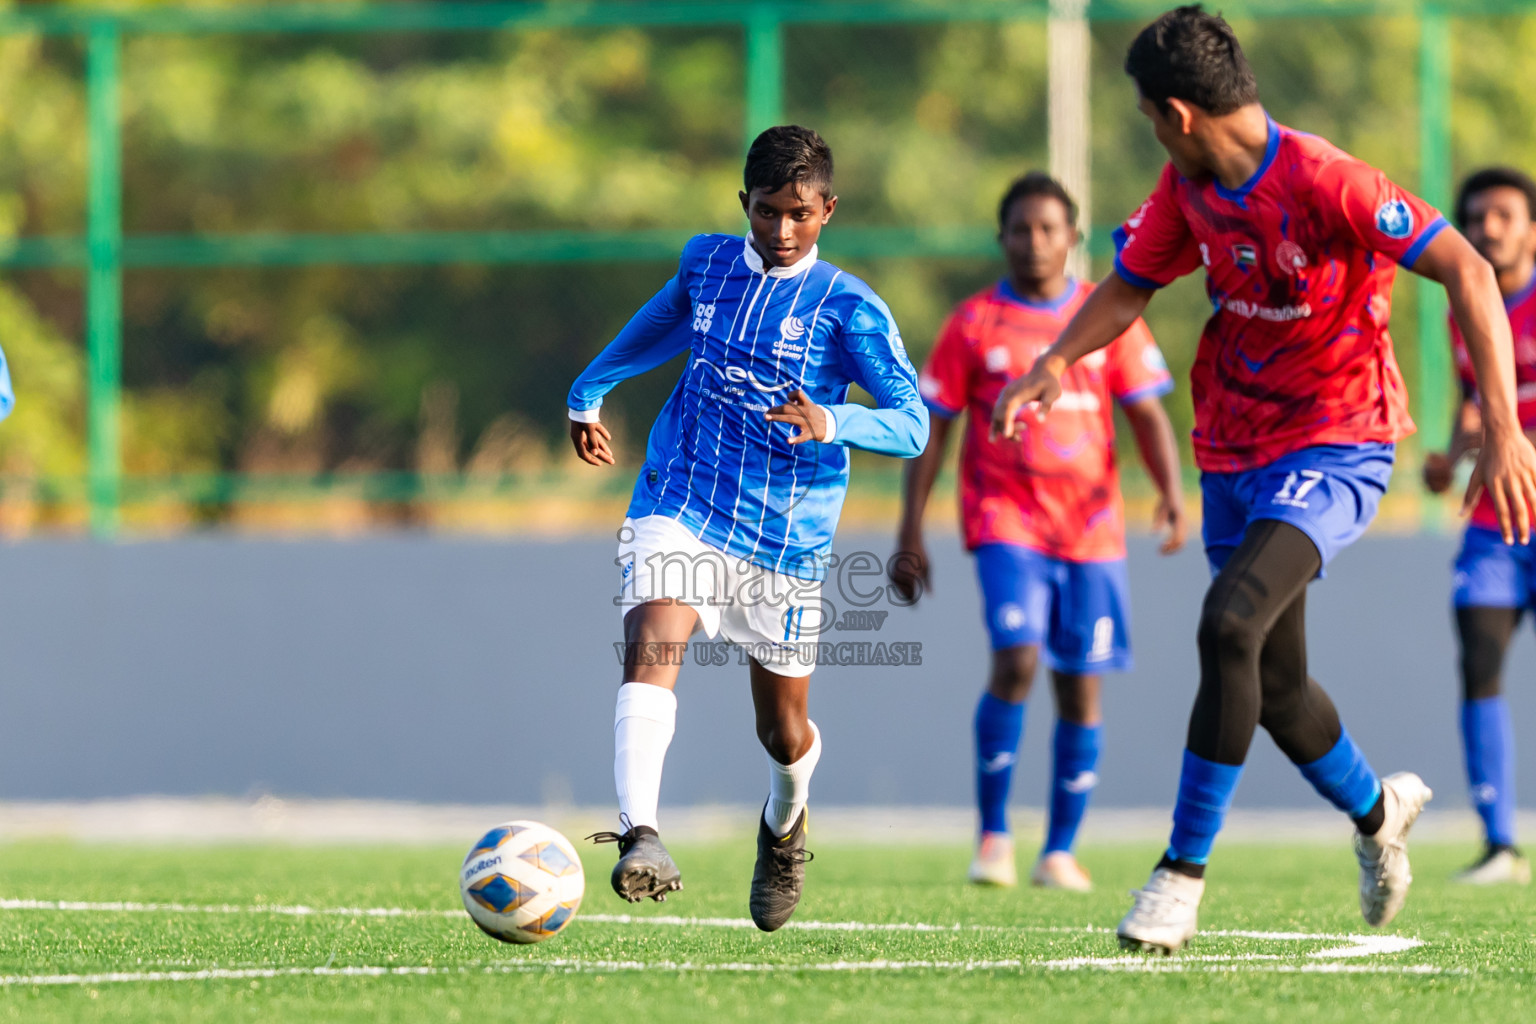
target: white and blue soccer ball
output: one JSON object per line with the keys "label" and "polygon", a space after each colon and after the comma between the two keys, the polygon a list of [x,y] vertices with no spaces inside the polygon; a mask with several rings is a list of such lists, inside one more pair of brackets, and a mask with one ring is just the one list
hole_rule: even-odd
{"label": "white and blue soccer ball", "polygon": [[486,833],[467,854],[460,872],[461,897],[471,918],[488,935],[509,943],[535,943],[557,934],[576,916],[584,891],[584,875],[581,862],[572,844],[558,831],[535,821],[517,820],[498,825]]}

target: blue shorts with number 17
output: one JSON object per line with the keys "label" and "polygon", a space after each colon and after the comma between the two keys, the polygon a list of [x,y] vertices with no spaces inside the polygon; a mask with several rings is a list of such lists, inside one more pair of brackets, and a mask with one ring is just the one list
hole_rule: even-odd
{"label": "blue shorts with number 17", "polygon": [[1375,515],[1381,497],[1386,491],[1395,456],[1395,445],[1388,443],[1312,446],[1288,454],[1265,466],[1235,473],[1202,473],[1204,543],[1212,574],[1218,573],[1241,541],[1249,525],[1257,520],[1272,519],[1287,522],[1307,535],[1318,549],[1322,563],[1319,576],[1337,553],[1361,536]]}

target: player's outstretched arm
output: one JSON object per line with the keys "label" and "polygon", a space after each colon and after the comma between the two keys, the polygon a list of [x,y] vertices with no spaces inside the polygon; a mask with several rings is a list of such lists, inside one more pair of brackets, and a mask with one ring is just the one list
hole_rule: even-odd
{"label": "player's outstretched arm", "polygon": [[1536,450],[1523,433],[1518,419],[1511,330],[1493,269],[1458,231],[1447,228],[1434,237],[1411,269],[1443,285],[1472,362],[1480,395],[1483,430],[1482,446],[1465,496],[1463,512],[1470,508],[1485,487],[1496,509],[1505,543],[1530,543],[1530,508],[1536,504]]}
{"label": "player's outstretched arm", "polygon": [[1177,442],[1173,428],[1160,398],[1149,396],[1123,404],[1123,408],[1132,427],[1142,460],[1159,493],[1153,526],[1164,535],[1159,551],[1166,556],[1182,549],[1185,543],[1188,525],[1184,505]]}
{"label": "player's outstretched arm", "polygon": [[925,593],[932,589],[930,570],[923,537],[922,523],[928,500],[945,456],[948,438],[954,421],[951,417],[930,413],[930,429],[927,443],[922,453],[905,464],[903,478],[903,506],[898,529],[897,550],[890,564],[890,577],[893,586],[906,602],[913,604]]}
{"label": "player's outstretched arm", "polygon": [[610,446],[611,434],[598,422],[603,397],[620,382],[655,368],[688,349],[691,341],[690,304],[686,290],[679,277],[674,277],[634,315],[621,331],[583,371],[573,384],[568,395],[571,440],[579,458],[592,465],[616,464]]}
{"label": "player's outstretched arm", "polygon": [[1061,393],[1060,377],[1067,367],[1084,356],[1108,345],[1134,324],[1144,311],[1156,290],[1131,285],[1116,273],[1112,273],[1095,288],[1052,346],[1038,358],[1029,372],[1006,385],[994,406],[990,436],[1010,439],[1016,436],[1016,419],[1020,411],[1031,403],[1039,403],[1038,417],[1042,420]]}

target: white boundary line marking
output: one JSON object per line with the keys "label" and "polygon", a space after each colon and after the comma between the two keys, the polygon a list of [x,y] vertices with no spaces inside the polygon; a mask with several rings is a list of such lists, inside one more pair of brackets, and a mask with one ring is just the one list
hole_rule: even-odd
{"label": "white boundary line marking", "polygon": [[292,977],[376,977],[501,975],[535,973],[609,973],[629,971],[657,971],[671,973],[828,973],[913,970],[966,971],[1016,970],[1025,968],[1074,969],[1092,967],[1123,973],[1169,973],[1243,970],[1253,973],[1440,975],[1469,973],[1463,969],[1448,969],[1433,965],[1294,964],[1266,963],[1250,967],[1240,958],[1186,958],[1168,961],[1129,957],[1121,959],[1083,958],[1074,961],[974,960],[892,960],[846,961],[798,964],[776,963],[708,963],[560,958],[477,967],[379,966],[222,969],[15,976],[0,976],[0,988],[269,979]]}
{"label": "white boundary line marking", "polygon": [[23,910],[117,913],[249,914],[267,914],[287,916],[420,917],[456,917],[463,911],[383,907],[363,908],[336,907],[332,908],[318,908],[302,905],[200,905],[176,903],[154,903],[123,901],[93,902],[18,899],[0,899],[0,910]]}
{"label": "white boundary line marking", "polygon": [[[1428,965],[1369,965],[1336,963],[1340,960],[1396,954],[1425,946],[1422,939],[1405,936],[1211,929],[1202,935],[1274,942],[1336,942],[1344,944],[1304,954],[1307,960],[1336,961],[1331,963],[1295,963],[1296,954],[1186,954],[1173,959],[1085,956],[1043,960],[883,960],[796,964],[762,963],[695,964],[690,962],[553,959],[487,966],[478,973],[515,973],[557,970],[584,972],[647,970],[702,972],[851,971],[870,970],[984,970],[1032,967],[1053,970],[1095,969],[1115,972],[1258,971],[1262,972],[1439,974],[1465,972]],[[214,915],[263,914],[300,917],[337,916],[384,918],[459,918],[462,911],[390,907],[313,907],[305,905],[211,905],[123,901],[101,902],[0,899],[0,911],[209,914]],[[264,968],[22,976],[0,976],[0,986],[255,979],[294,976],[374,976],[475,973],[471,968],[363,967],[340,968]],[[1099,926],[1037,926],[837,921],[789,921],[787,928],[809,931],[934,933],[998,932],[1024,934],[1090,934],[1110,932]],[[748,929],[757,927],[750,919],[665,915],[585,914],[579,920],[601,924]]]}

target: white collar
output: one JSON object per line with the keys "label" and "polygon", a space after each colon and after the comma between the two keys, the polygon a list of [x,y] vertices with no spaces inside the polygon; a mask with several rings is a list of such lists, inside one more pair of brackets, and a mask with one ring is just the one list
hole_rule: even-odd
{"label": "white collar", "polygon": [[761,256],[752,245],[750,235],[744,237],[745,260],[748,268],[755,273],[763,273],[770,277],[779,278],[793,278],[809,270],[818,260],[818,246],[813,244],[812,248],[808,254],[794,264],[785,267],[767,266]]}

